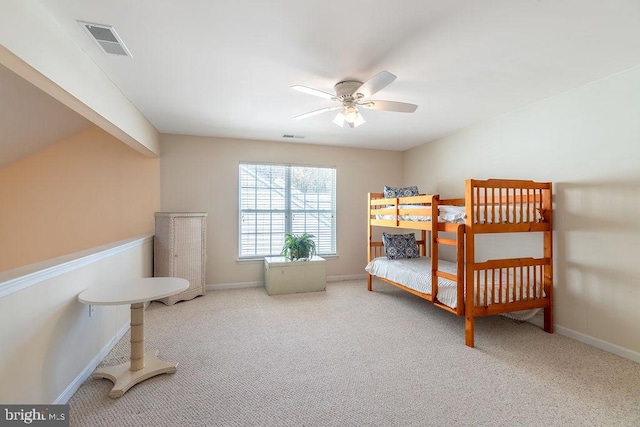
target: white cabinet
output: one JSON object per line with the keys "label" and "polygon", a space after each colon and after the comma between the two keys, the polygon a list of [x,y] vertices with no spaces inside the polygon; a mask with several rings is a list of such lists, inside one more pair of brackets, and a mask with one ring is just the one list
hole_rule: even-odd
{"label": "white cabinet", "polygon": [[316,256],[309,260],[300,260],[292,261],[285,257],[277,256],[279,257],[265,257],[264,261],[265,275],[265,287],[269,295],[273,295],[303,292],[324,291],[326,288],[326,268],[324,259]]}
{"label": "white cabinet", "polygon": [[178,294],[159,300],[168,305],[183,300],[189,300],[199,295],[204,295],[206,283],[205,279],[206,259],[206,213],[192,213],[156,212],[155,217],[154,262],[154,277],[177,277],[187,279],[190,284],[188,289]]}

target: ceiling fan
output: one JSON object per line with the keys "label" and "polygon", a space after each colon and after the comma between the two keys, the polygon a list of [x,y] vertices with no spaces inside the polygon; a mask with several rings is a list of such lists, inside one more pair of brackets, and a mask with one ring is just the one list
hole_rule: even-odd
{"label": "ceiling fan", "polygon": [[395,81],[396,76],[386,71],[382,71],[365,82],[354,80],[341,81],[334,86],[335,95],[315,89],[298,85],[291,86],[294,89],[312,95],[338,102],[340,104],[313,111],[293,117],[293,119],[302,119],[326,112],[341,109],[333,122],[342,128],[346,122],[352,129],[366,122],[357,107],[361,107],[378,110],[411,113],[417,109],[418,105],[393,101],[372,100],[368,98]]}

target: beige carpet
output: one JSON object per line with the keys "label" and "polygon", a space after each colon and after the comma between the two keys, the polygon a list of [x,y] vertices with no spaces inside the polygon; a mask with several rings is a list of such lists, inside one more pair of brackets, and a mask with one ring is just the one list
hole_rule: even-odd
{"label": "beige carpet", "polygon": [[[365,281],[330,282],[325,292],[268,297],[263,288],[218,291],[170,307],[154,302],[146,312],[146,349],[159,348],[161,359],[179,362],[177,374],[156,376],[132,388],[120,399],[108,398],[111,381],[88,379],[70,400],[72,426],[486,426],[546,425],[551,426],[640,426],[640,365],[557,334],[550,335],[535,326],[498,317],[482,318],[476,322],[476,349],[464,346],[464,320],[434,307],[427,302],[381,282],[375,282],[376,292],[367,292]],[[127,334],[102,363],[104,367],[128,360],[129,344]]]}

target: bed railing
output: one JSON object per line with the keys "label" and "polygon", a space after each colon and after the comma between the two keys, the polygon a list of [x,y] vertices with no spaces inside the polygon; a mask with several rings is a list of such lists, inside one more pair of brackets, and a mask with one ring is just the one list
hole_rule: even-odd
{"label": "bed railing", "polygon": [[551,260],[543,258],[519,258],[513,259],[492,260],[481,263],[476,263],[473,280],[467,283],[473,285],[472,300],[475,316],[481,316],[546,306],[547,293],[544,288],[545,266],[549,266]]}
{"label": "bed railing", "polygon": [[466,221],[468,226],[474,228],[476,233],[545,231],[550,229],[552,208],[551,203],[551,195],[552,187],[551,183],[540,183],[532,181],[516,180],[470,180],[466,180]]}
{"label": "bed railing", "polygon": [[[425,221],[403,220],[402,217],[411,216],[437,218],[438,214],[438,195],[423,195],[397,198],[384,198],[384,193],[369,193],[368,196],[370,226],[375,226],[404,228],[420,230],[432,230],[432,221]],[[412,208],[407,208],[408,204]]]}

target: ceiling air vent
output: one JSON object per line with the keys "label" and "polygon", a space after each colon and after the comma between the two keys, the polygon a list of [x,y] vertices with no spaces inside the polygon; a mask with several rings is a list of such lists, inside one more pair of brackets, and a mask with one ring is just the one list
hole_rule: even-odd
{"label": "ceiling air vent", "polygon": [[78,21],[78,22],[87,32],[90,36],[100,47],[104,52],[108,54],[133,57],[115,30],[112,26],[103,25]]}
{"label": "ceiling air vent", "polygon": [[304,139],[305,137],[300,135],[286,134],[282,135],[282,138],[289,138]]}

